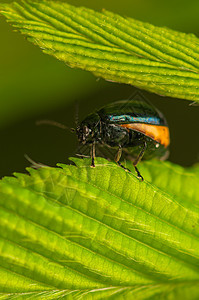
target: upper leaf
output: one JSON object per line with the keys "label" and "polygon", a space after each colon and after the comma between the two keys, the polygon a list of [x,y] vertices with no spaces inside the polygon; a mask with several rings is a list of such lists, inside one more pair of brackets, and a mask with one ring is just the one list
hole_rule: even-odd
{"label": "upper leaf", "polygon": [[[198,200],[194,193],[198,188],[199,172],[192,169],[182,169],[170,163],[156,162],[152,166],[142,162],[142,172],[145,178],[156,178],[155,185],[146,181],[141,182],[132,174],[126,172],[115,164],[102,159],[96,159],[96,169],[90,168],[90,160],[73,159],[77,166],[60,165],[61,168],[42,168],[38,170],[29,169],[30,175],[15,174],[17,178],[5,178],[0,184],[0,291],[6,300],[14,296],[52,299],[75,297],[83,299],[122,299],[126,298],[143,299],[184,299],[198,299],[199,293],[197,286],[199,282],[199,211]],[[158,182],[158,176],[163,176],[169,187],[167,192],[163,182]],[[172,180],[176,175],[175,186],[172,188]],[[187,181],[187,187],[179,188]],[[189,194],[189,186],[193,192]],[[159,175],[155,174],[159,169]]]}
{"label": "upper leaf", "polygon": [[92,72],[96,75],[104,78],[108,80],[126,83],[163,95],[199,101],[199,47],[198,49],[199,39],[192,34],[186,34],[164,28],[158,27],[129,18],[125,18],[107,11],[101,13],[85,8],[75,7],[62,2],[48,1],[21,1],[21,5],[15,2],[11,4],[0,4],[0,10],[23,34],[27,35],[28,39],[42,48],[44,52],[56,57],[72,67],[78,67]]}

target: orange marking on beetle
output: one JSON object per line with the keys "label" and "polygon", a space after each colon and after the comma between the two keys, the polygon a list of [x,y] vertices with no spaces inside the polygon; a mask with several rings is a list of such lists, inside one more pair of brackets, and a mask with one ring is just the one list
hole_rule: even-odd
{"label": "orange marking on beetle", "polygon": [[132,123],[128,124],[124,124],[118,125],[125,128],[134,130],[138,132],[142,133],[147,136],[151,138],[161,144],[164,145],[165,149],[170,143],[170,141],[169,130],[167,126],[161,126],[149,124],[141,123]]}

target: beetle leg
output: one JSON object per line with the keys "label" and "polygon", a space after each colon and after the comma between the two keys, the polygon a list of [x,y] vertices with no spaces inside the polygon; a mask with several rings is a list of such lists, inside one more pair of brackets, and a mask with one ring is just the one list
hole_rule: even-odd
{"label": "beetle leg", "polygon": [[124,167],[119,161],[121,157],[122,153],[122,149],[121,144],[118,149],[118,152],[116,153],[115,160],[120,167],[121,167],[126,171],[131,172],[129,169]]}
{"label": "beetle leg", "polygon": [[137,167],[135,165],[134,167],[137,174],[137,177],[141,179],[141,181],[144,181],[144,179],[140,173]]}
{"label": "beetle leg", "polygon": [[138,156],[133,163],[133,164],[135,168],[135,170],[137,174],[138,178],[142,179],[140,180],[143,181],[144,179],[140,173],[137,167],[136,167],[137,165],[141,160],[147,147],[147,143],[145,142],[143,147]]}
{"label": "beetle leg", "polygon": [[134,166],[136,166],[141,160],[147,147],[147,143],[145,141],[143,147],[138,156],[133,163]]}
{"label": "beetle leg", "polygon": [[118,163],[121,157],[122,153],[122,148],[120,144],[117,152],[115,156],[115,161]]}
{"label": "beetle leg", "polygon": [[91,167],[93,167],[94,169],[95,165],[95,161],[94,163],[95,155],[95,142],[92,143],[91,152]]}

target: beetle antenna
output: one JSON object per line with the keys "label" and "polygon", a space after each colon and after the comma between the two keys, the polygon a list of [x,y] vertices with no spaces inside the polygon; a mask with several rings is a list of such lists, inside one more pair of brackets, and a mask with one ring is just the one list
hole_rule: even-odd
{"label": "beetle antenna", "polygon": [[75,125],[77,129],[79,126],[79,106],[78,102],[76,102],[76,106],[75,109],[76,107],[75,112]]}
{"label": "beetle antenna", "polygon": [[199,104],[195,101],[193,102],[192,102],[188,105],[191,106],[199,106]]}
{"label": "beetle antenna", "polygon": [[65,126],[65,125],[55,121],[49,120],[38,120],[37,122],[36,120],[36,125],[51,125],[62,129],[72,131],[70,132],[75,132],[75,129],[74,128],[70,128],[67,126]]}
{"label": "beetle antenna", "polygon": [[29,166],[36,169],[44,167],[51,167],[49,166],[48,166],[42,163],[38,163],[36,162],[32,159],[26,154],[24,154],[25,159],[32,165]]}

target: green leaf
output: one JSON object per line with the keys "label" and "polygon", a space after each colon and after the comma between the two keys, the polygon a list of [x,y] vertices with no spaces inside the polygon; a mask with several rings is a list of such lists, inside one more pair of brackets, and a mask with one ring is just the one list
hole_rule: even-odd
{"label": "green leaf", "polygon": [[[37,170],[28,169],[30,175],[17,174],[13,177],[4,178],[0,183],[0,293],[1,299],[13,299],[11,297],[56,299],[60,297],[71,299],[161,299],[199,299],[199,199],[198,194],[199,176],[198,167],[186,169],[167,162],[156,161],[141,163],[139,167],[146,181],[140,182],[134,174],[126,172],[114,163],[101,158],[96,159],[96,169],[90,168],[90,159],[73,159],[76,165],[61,165],[57,168],[44,167]],[[128,162],[128,166],[133,170],[132,165]]]}
{"label": "green leaf", "polygon": [[188,34],[182,33],[169,29],[158,27],[129,18],[125,18],[107,11],[101,13],[85,8],[75,7],[62,2],[46,1],[21,1],[21,4],[14,2],[10,4],[0,4],[1,13],[18,29],[27,36],[30,41],[42,48],[44,52],[54,56],[72,67],[76,67],[93,72],[96,76],[105,78],[107,80],[131,84],[138,87],[163,95],[197,101],[199,100],[199,52],[198,47],[199,39],[192,34]]}

